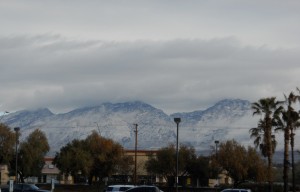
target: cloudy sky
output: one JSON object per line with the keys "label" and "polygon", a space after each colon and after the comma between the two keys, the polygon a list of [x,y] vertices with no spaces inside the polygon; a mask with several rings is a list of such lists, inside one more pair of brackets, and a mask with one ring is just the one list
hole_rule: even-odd
{"label": "cloudy sky", "polygon": [[24,109],[46,107],[57,113],[69,111],[78,107],[98,105],[104,102],[144,101],[168,113],[192,111],[207,108],[223,98],[235,98],[246,99],[252,102],[263,97],[275,96],[279,98],[300,86],[300,1],[293,0],[281,1],[274,0],[270,1],[253,0],[249,1],[233,0],[211,0],[207,1],[193,0],[186,1],[176,0],[114,0],[100,1],[61,0],[41,1],[37,0],[15,1],[0,1],[0,111],[14,111]]}

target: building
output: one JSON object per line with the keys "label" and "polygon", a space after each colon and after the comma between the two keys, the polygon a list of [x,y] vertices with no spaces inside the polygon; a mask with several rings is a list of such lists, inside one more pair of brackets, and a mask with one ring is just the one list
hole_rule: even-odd
{"label": "building", "polygon": [[[164,179],[155,175],[150,175],[145,168],[145,164],[149,159],[150,156],[155,156],[157,151],[153,150],[136,150],[138,151],[132,150],[125,150],[125,155],[132,157],[133,161],[135,161],[135,154],[136,152],[137,164],[136,162],[137,182],[139,184],[156,183],[160,183],[164,182]],[[134,169],[135,163],[133,166],[133,171]],[[135,173],[131,174],[133,176],[134,174]]]}
{"label": "building", "polygon": [[60,171],[53,163],[53,158],[51,157],[45,157],[45,164],[42,170],[42,178],[40,178],[40,182],[43,183],[51,183],[52,179],[56,180],[54,181],[59,181],[59,177]]}
{"label": "building", "polygon": [[10,178],[9,177],[9,173],[8,166],[6,165],[0,165],[0,179],[1,181],[0,185],[4,185],[8,183],[6,182],[8,182]]}

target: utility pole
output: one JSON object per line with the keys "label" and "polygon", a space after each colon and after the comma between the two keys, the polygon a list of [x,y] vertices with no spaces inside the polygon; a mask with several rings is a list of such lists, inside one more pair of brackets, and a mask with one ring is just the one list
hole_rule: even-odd
{"label": "utility pole", "polygon": [[215,140],[215,142],[216,148],[215,146],[216,159],[218,162],[218,147],[219,141],[217,140]]}
{"label": "utility pole", "polygon": [[178,145],[179,139],[179,123],[181,122],[181,118],[174,118],[174,122],[175,122],[177,126],[177,130],[176,143],[176,178],[175,182],[176,186],[176,192],[178,192],[178,169],[179,165],[178,167],[179,161],[179,149]]}
{"label": "utility pole", "polygon": [[15,127],[14,129],[16,133],[16,144],[15,148],[16,152],[15,150],[16,155],[15,153],[16,157],[16,169],[15,167],[16,173],[16,180],[15,178],[17,184],[18,182],[18,149],[19,139],[19,135],[20,127]]}
{"label": "utility pole", "polygon": [[137,137],[138,129],[137,131],[138,124],[134,124],[135,128],[134,133],[135,131],[135,161],[134,176],[134,184],[137,185]]}

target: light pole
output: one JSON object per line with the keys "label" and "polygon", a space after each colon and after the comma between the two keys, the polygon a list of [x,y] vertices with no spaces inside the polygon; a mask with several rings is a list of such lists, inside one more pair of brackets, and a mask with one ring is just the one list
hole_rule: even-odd
{"label": "light pole", "polygon": [[15,146],[16,150],[16,183],[18,183],[18,150],[19,136],[20,127],[15,127],[14,130],[16,133],[16,148]]}
{"label": "light pole", "polygon": [[[217,140],[215,140],[216,150],[216,163],[218,160],[218,147],[219,141]],[[217,174],[216,178],[217,186],[219,183],[218,177],[219,171],[218,167],[217,166]]]}
{"label": "light pole", "polygon": [[216,160],[218,160],[218,153],[217,155],[218,151],[218,147],[219,141],[217,139],[215,142],[216,148],[216,152],[215,150],[216,154]]}
{"label": "light pole", "polygon": [[137,185],[137,139],[138,129],[137,131],[138,124],[134,124],[135,128],[134,133],[135,131],[135,159],[134,174],[134,184]]}
{"label": "light pole", "polygon": [[177,125],[177,131],[176,146],[176,182],[175,180],[176,186],[176,192],[178,192],[178,158],[179,154],[178,149],[178,136],[179,130],[178,132],[179,128],[179,123],[181,122],[181,118],[174,118],[174,121]]}

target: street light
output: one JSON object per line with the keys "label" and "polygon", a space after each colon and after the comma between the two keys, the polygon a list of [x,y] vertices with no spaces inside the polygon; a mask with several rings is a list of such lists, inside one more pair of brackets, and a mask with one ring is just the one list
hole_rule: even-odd
{"label": "street light", "polygon": [[181,123],[181,118],[174,118],[174,121],[177,125],[177,131],[176,146],[176,183],[175,181],[176,185],[176,192],[178,192],[178,155],[179,157],[178,153],[179,155],[178,148],[178,136],[179,130],[178,132],[179,128],[178,130],[179,126],[180,121]]}
{"label": "street light", "polygon": [[16,150],[16,183],[18,183],[18,150],[19,136],[20,127],[15,127],[14,130],[16,133],[16,148],[15,146]]}
{"label": "street light", "polygon": [[134,133],[135,131],[135,159],[134,174],[134,184],[137,185],[137,141],[138,143],[137,139],[138,129],[137,131],[138,124],[134,124],[135,128]]}
{"label": "street light", "polygon": [[218,160],[217,155],[218,157],[217,153],[218,153],[217,149],[219,142],[218,140],[215,141],[216,149],[216,160]]}
{"label": "street light", "polygon": [[[215,140],[216,150],[216,161],[218,161],[218,147],[219,141],[217,140]],[[218,177],[219,171],[217,167],[217,174],[216,178],[217,186],[219,184],[219,180]]]}

